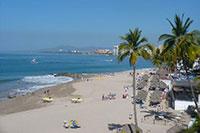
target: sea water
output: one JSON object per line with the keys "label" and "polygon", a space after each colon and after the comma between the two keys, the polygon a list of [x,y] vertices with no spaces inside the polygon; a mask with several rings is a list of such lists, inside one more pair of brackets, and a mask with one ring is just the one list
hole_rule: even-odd
{"label": "sea water", "polygon": [[[129,64],[128,58],[119,64],[116,56],[111,56],[89,55],[72,54],[56,53],[0,53],[0,98],[7,98],[9,91],[13,91],[32,92],[41,88],[55,85],[68,82],[74,80],[70,77],[54,77],[54,74],[66,72],[69,73],[83,74],[82,73],[88,74],[103,73],[110,73],[124,71],[132,69]],[[151,62],[139,58],[137,62],[136,69],[146,68],[151,68],[152,66]],[[31,62],[35,58],[36,63]]]}

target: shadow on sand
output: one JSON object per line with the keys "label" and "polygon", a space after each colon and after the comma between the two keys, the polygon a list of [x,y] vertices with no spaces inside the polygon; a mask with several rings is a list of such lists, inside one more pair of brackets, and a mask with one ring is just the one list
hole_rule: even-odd
{"label": "shadow on sand", "polygon": [[108,128],[109,130],[113,130],[118,129],[123,127],[125,125],[117,124],[111,123],[113,124],[108,124]]}

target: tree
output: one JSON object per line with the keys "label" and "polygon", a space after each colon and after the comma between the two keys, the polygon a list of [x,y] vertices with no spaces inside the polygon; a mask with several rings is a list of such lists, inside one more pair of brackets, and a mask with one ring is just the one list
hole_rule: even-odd
{"label": "tree", "polygon": [[172,48],[168,49],[168,51],[167,51],[163,54],[162,52],[161,55],[163,57],[164,63],[168,69],[170,73],[171,76],[171,72],[174,71],[176,73],[177,66],[176,68],[177,61],[175,57],[174,59],[174,56],[175,52],[174,47],[170,47]]}
{"label": "tree", "polygon": [[190,32],[188,32],[188,29],[191,24],[192,24],[193,20],[190,20],[188,17],[184,23],[183,17],[184,19],[184,13],[181,17],[176,14],[174,20],[175,21],[174,24],[168,19],[167,20],[170,24],[172,27],[172,34],[163,34],[159,37],[159,41],[164,40],[164,47],[163,54],[172,48],[174,48],[174,57],[177,61],[178,63],[182,63],[185,71],[186,71],[187,79],[190,85],[191,91],[195,104],[197,110],[200,115],[200,111],[198,109],[197,99],[196,98],[194,92],[189,76],[189,72],[192,62],[199,56],[200,52],[200,48],[198,44],[196,42],[196,34],[194,31]]}
{"label": "tree", "polygon": [[152,62],[154,67],[158,67],[163,65],[164,59],[162,55],[161,57],[161,50],[158,48],[154,48],[152,55],[152,57],[151,62]]}
{"label": "tree", "polygon": [[132,65],[133,69],[133,101],[134,105],[133,106],[134,114],[134,118],[136,129],[138,128],[137,118],[136,105],[135,92],[136,94],[136,83],[135,76],[136,62],[138,58],[139,57],[143,57],[145,59],[149,59],[150,57],[150,52],[148,52],[153,50],[153,46],[151,44],[147,44],[141,45],[143,43],[147,42],[147,39],[144,37],[141,38],[141,32],[137,27],[134,31],[133,33],[131,29],[130,28],[129,33],[128,32],[125,36],[121,36],[121,39],[125,41],[126,42],[121,43],[119,47],[119,52],[120,54],[118,56],[118,62],[121,62],[125,57],[129,57],[129,62],[131,67]]}

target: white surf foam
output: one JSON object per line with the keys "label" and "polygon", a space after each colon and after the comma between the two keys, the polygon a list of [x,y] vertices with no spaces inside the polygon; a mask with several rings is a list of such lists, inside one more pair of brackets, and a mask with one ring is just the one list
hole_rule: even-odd
{"label": "white surf foam", "polygon": [[112,59],[108,59],[106,60],[103,61],[111,62],[114,60]]}
{"label": "white surf foam", "polygon": [[70,77],[66,77],[62,76],[56,77],[53,75],[41,75],[39,76],[27,76],[22,79],[22,81],[30,83],[47,84],[52,84],[54,85],[63,83],[68,82],[73,80],[74,79]]}

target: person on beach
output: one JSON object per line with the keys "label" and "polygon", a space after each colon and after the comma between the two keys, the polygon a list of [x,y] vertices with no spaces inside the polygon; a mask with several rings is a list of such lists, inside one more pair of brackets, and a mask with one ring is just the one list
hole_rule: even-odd
{"label": "person on beach", "polygon": [[133,115],[132,111],[129,115],[129,119],[132,119]]}
{"label": "person on beach", "polygon": [[105,97],[103,93],[102,98],[103,101]]}
{"label": "person on beach", "polygon": [[48,88],[46,92],[48,97],[49,97],[49,90]]}
{"label": "person on beach", "polygon": [[127,86],[122,87],[124,88],[125,92],[127,92],[128,88]]}

